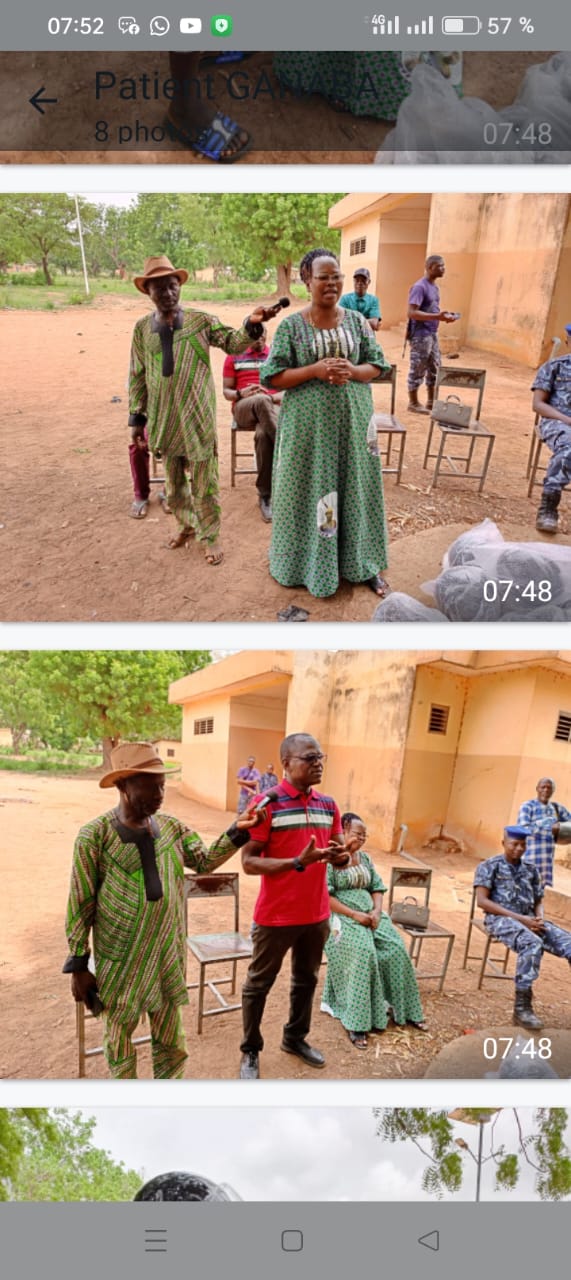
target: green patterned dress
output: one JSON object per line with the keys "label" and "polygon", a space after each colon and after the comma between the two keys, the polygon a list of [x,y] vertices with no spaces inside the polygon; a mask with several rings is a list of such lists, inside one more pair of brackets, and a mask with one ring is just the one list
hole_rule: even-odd
{"label": "green patterned dress", "polygon": [[[305,586],[315,598],[334,595],[342,578],[354,583],[365,582],[387,568],[387,540],[381,467],[370,384],[355,382],[336,386],[314,379],[285,391],[280,410],[272,479],[273,520],[270,553],[270,573],[282,586]],[[261,366],[260,381],[268,388],[273,377],[287,369],[303,367],[330,356],[349,358],[353,364],[371,363],[385,371],[389,366],[368,325],[359,313],[344,310],[337,329],[315,329],[300,312],[287,317],[278,326],[267,362]]]}
{"label": "green patterned dress", "polygon": [[462,56],[459,52],[427,53],[423,54],[384,50],[364,52],[282,52],[274,54],[273,67],[278,80],[295,94],[319,94],[357,116],[367,116],[390,121],[396,119],[400,105],[410,92],[412,72],[417,61],[427,61],[438,68],[454,85],[461,96]]}
{"label": "green patterned dress", "polygon": [[[377,929],[373,931],[344,915],[332,916],[332,931],[325,948],[327,959],[327,975],[323,992],[322,1009],[340,1020],[346,1030],[366,1032],[374,1028],[381,1030],[387,1026],[387,1007],[391,1007],[395,1023],[403,1025],[408,1021],[418,1023],[423,1022],[423,1013],[414,969],[403,940],[387,914],[383,912]],[[368,912],[373,909],[372,893],[384,893],[386,889],[369,856],[363,850],[358,864],[344,869],[327,866],[327,881],[330,895],[355,911]]]}
{"label": "green patterned dress", "polygon": [[131,1035],[143,1012],[150,1015],[155,1077],[171,1078],[181,1074],[187,1057],[179,1007],[189,1002],[185,974],[186,942],[184,903],[184,867],[198,873],[210,872],[234,854],[236,848],[226,833],[222,835],[207,848],[200,837],[175,818],[161,813],[154,817],[156,863],[164,895],[157,901],[147,901],[141,857],[136,844],[124,840],[114,827],[116,815],[112,810],[82,827],[75,842],[65,929],[71,956],[87,956],[91,933],[98,989],[105,1011],[105,1054],[112,1074],[120,1079],[136,1075],[136,1061]]}

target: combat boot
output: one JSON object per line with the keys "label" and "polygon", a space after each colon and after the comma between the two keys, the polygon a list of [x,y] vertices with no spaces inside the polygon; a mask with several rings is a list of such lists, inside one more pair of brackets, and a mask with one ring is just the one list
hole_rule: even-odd
{"label": "combat boot", "polygon": [[408,411],[426,415],[430,413],[429,408],[426,408],[419,403],[418,394],[418,389],[413,390],[409,390],[409,396]]}
{"label": "combat boot", "polygon": [[426,404],[428,411],[432,411],[434,403],[435,393],[435,386],[427,387],[427,397]]}
{"label": "combat boot", "polygon": [[561,492],[547,492],[543,491],[541,500],[536,520],[536,528],[538,531],[550,534],[556,534],[558,526],[558,509],[561,498]]}
{"label": "combat boot", "polygon": [[532,1003],[532,991],[530,987],[529,989],[516,989],[513,1016],[513,1020],[514,1024],[519,1025],[529,1030],[542,1030],[543,1024],[533,1010]]}

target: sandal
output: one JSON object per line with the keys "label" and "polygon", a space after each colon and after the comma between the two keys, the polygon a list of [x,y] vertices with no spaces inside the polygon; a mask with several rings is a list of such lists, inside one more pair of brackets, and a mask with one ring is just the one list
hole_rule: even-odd
{"label": "sandal", "polygon": [[177,124],[174,120],[167,116],[165,123],[166,132],[173,141],[178,141],[206,158],[222,164],[230,164],[241,158],[252,146],[251,136],[229,117],[217,110],[210,123],[197,136],[193,137],[184,123]]}
{"label": "sandal", "polygon": [[364,1032],[348,1031],[349,1039],[356,1049],[366,1049],[368,1046],[368,1042],[367,1033]]}
{"label": "sandal", "polygon": [[376,574],[365,583],[376,595],[382,599],[386,598],[387,595],[391,593],[392,589],[387,581],[383,578],[381,574]]}
{"label": "sandal", "polygon": [[215,544],[205,551],[205,558],[207,563],[214,566],[219,565],[223,560],[224,553],[220,547],[216,544]]}
{"label": "sandal", "polygon": [[146,517],[148,509],[148,499],[143,500],[133,500],[129,514],[131,518],[139,520]]}
{"label": "sandal", "polygon": [[167,549],[172,550],[186,546],[194,536],[194,528],[187,527],[180,530],[178,534],[170,538],[165,545]]}

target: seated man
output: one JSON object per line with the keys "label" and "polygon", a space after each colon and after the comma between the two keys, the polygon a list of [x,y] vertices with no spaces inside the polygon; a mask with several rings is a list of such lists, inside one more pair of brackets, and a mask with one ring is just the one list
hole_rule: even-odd
{"label": "seated man", "polygon": [[555,535],[558,527],[558,511],[562,490],[571,483],[571,349],[571,323],[566,328],[565,342],[568,349],[567,353],[542,365],[536,375],[532,388],[534,392],[532,406],[534,412],[540,415],[538,429],[542,440],[552,452],[552,457],[546,470],[541,501],[536,520],[536,530]]}
{"label": "seated man", "polygon": [[535,865],[524,859],[527,836],[526,829],[517,825],[504,828],[503,853],[480,863],[476,871],[474,883],[477,888],[477,906],[485,912],[484,922],[487,933],[517,953],[513,1022],[529,1030],[540,1030],[543,1024],[534,1012],[532,1005],[532,985],[539,975],[541,960],[544,951],[571,961],[571,934],[544,919],[543,910],[544,891],[540,875]]}
{"label": "seated man", "polygon": [[362,267],[356,269],[353,276],[353,292],[345,294],[340,298],[339,305],[350,310],[357,311],[366,319],[370,327],[374,332],[381,327],[381,316],[379,299],[376,295],[367,293],[371,279],[370,271],[366,268]]}
{"label": "seated man", "polygon": [[266,328],[263,335],[255,341],[240,355],[229,355],[223,364],[223,392],[225,399],[232,403],[234,417],[240,428],[254,429],[254,445],[258,475],[256,483],[262,519],[266,522],[271,522],[271,489],[273,456],[278,416],[277,408],[282,398],[282,393],[269,391],[260,386],[260,367],[268,359],[269,349],[266,344]]}

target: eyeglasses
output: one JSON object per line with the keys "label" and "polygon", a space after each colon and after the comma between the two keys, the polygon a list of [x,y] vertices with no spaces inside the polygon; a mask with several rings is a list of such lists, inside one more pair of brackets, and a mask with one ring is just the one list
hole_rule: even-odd
{"label": "eyeglasses", "polygon": [[313,765],[319,762],[325,763],[327,760],[327,755],[322,753],[312,753],[307,755],[295,755],[291,758],[297,759],[309,765]]}

